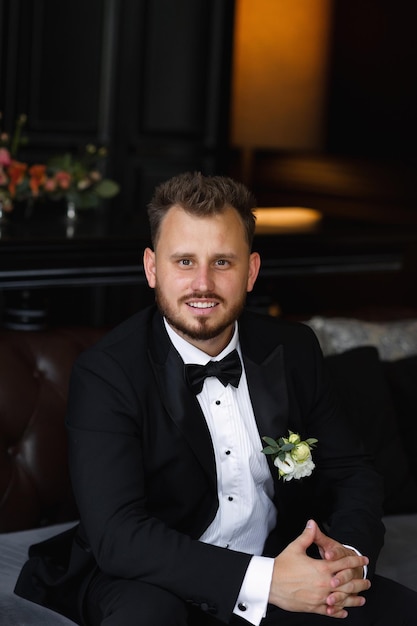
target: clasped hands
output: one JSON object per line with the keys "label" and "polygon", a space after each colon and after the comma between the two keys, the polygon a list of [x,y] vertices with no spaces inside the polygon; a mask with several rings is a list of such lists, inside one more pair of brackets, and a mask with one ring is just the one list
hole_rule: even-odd
{"label": "clasped hands", "polygon": [[[290,544],[275,559],[273,574],[269,598],[270,603],[288,611],[313,613],[340,618],[348,617],[347,608],[365,605],[365,598],[358,594],[370,588],[370,581],[363,578],[363,567],[368,564],[368,557],[358,556],[355,552],[322,533],[315,521],[310,520],[302,534]],[[306,551],[312,544],[316,544],[322,558],[316,559],[308,556]]]}

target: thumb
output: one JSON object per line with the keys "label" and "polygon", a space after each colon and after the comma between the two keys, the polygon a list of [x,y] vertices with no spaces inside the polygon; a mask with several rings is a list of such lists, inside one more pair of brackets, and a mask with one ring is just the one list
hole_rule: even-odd
{"label": "thumb", "polygon": [[296,541],[301,549],[306,550],[315,542],[315,540],[318,528],[317,523],[313,520],[308,520],[308,521],[304,530],[295,541]]}

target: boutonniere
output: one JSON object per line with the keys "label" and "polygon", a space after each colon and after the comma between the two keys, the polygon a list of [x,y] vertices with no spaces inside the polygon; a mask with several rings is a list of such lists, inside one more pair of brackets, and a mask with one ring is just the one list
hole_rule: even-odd
{"label": "boutonniere", "polygon": [[314,438],[309,438],[304,441],[301,440],[299,435],[289,430],[289,437],[281,437],[277,440],[265,436],[261,439],[268,445],[261,451],[266,455],[272,455],[274,460],[274,464],[278,469],[279,477],[286,481],[293,479],[299,479],[311,475],[315,465],[312,459],[312,450],[315,446],[318,440]]}

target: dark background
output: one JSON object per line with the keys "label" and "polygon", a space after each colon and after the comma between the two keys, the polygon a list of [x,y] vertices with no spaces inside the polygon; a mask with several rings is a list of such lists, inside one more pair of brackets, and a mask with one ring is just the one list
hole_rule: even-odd
{"label": "dark background", "polygon": [[[325,146],[319,154],[302,155],[273,149],[253,151],[249,178],[238,149],[229,141],[233,38],[235,2],[227,0],[0,0],[0,105],[4,127],[10,131],[19,113],[28,114],[26,132],[30,140],[20,157],[34,162],[68,150],[76,153],[89,143],[108,146],[107,175],[121,183],[121,193],[103,207],[99,215],[89,215],[87,232],[61,242],[55,226],[56,214],[38,212],[23,226],[17,210],[8,229],[0,237],[0,272],[38,268],[41,256],[45,265],[82,264],[86,245],[92,239],[98,256],[105,257],[112,245],[119,266],[137,249],[138,265],[148,233],[145,207],[156,184],[184,170],[200,170],[207,174],[231,174],[250,183],[262,206],[297,205],[319,208],[326,218],[316,233],[279,233],[258,243],[272,269],[262,275],[253,305],[292,316],[329,312],[341,313],[387,307],[405,310],[416,306],[417,226],[416,159],[417,122],[415,4],[412,0],[385,1],[333,0],[330,61],[326,93]],[[24,298],[48,309],[49,323],[115,323],[153,298],[141,282],[128,285],[53,285],[47,289],[9,286],[3,280],[0,305],[3,312]]]}

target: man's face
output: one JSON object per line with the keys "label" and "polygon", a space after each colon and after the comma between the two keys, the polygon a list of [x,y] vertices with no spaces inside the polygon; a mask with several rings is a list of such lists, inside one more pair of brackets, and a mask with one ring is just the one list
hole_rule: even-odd
{"label": "man's face", "polygon": [[245,303],[246,293],[252,290],[259,271],[260,262],[258,253],[250,253],[243,225],[236,210],[228,207],[221,213],[207,217],[197,217],[189,214],[176,204],[167,213],[162,223],[159,237],[154,251],[147,248],[144,254],[144,267],[149,286],[155,289],[157,304],[170,325],[189,342],[213,356],[221,352],[231,338],[234,322],[240,314]]}

